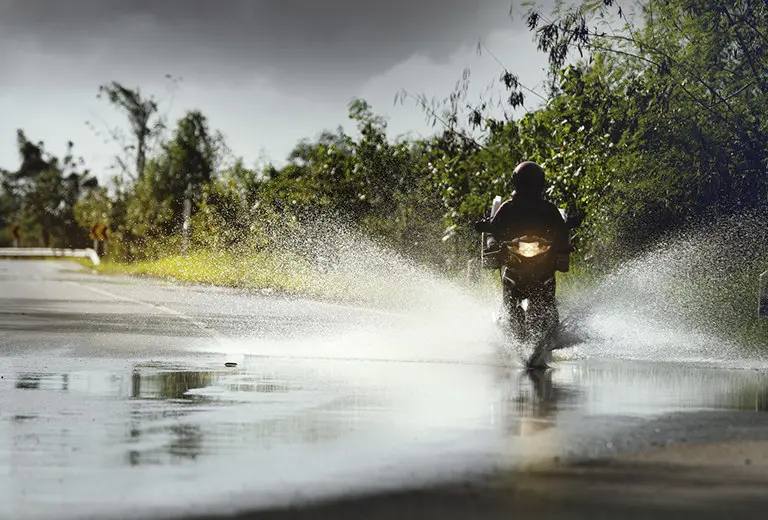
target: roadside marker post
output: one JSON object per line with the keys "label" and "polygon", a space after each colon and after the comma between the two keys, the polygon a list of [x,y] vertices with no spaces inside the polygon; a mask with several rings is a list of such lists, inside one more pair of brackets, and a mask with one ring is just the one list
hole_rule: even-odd
{"label": "roadside marker post", "polygon": [[96,236],[96,224],[92,224],[89,229],[89,238],[94,241],[93,242],[93,249],[98,252],[98,240]]}
{"label": "roadside marker post", "polygon": [[760,276],[760,286],[759,301],[758,316],[764,318],[768,318],[768,270]]}
{"label": "roadside marker post", "polygon": [[188,196],[184,199],[183,212],[182,241],[182,254],[186,255],[188,248],[191,223],[190,219],[191,219],[192,202],[189,193],[191,190],[189,184],[187,190]]}
{"label": "roadside marker post", "polygon": [[109,237],[110,236],[109,229],[106,225],[103,224],[99,226],[98,235],[101,241],[102,245],[102,249],[101,256],[106,256],[107,252]]}
{"label": "roadside marker post", "polygon": [[20,245],[20,241],[22,234],[22,230],[21,226],[17,224],[13,224],[10,228],[11,232],[11,237],[13,240],[13,247],[17,249]]}

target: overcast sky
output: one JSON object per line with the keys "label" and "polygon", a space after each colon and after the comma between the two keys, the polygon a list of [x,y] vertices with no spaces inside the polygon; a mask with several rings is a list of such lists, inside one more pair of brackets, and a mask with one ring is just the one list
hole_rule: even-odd
{"label": "overcast sky", "polygon": [[[411,103],[393,107],[393,98],[400,88],[441,98],[448,94],[466,66],[472,70],[472,90],[476,95],[496,79],[503,70],[491,56],[475,52],[479,40],[529,87],[541,86],[545,57],[538,53],[522,18],[525,9],[509,0],[348,0],[2,0],[0,10],[0,167],[15,169],[18,165],[14,132],[21,127],[33,141],[43,140],[50,151],[61,154],[68,139],[102,179],[117,147],[94,134],[84,123],[91,120],[100,127],[123,123],[122,116],[96,95],[99,85],[114,80],[156,95],[161,100],[161,111],[175,120],[187,109],[199,109],[209,118],[211,126],[223,132],[233,153],[252,165],[262,156],[281,163],[298,140],[341,125],[351,132],[346,104],[355,96],[365,97],[377,113],[389,116],[390,136],[431,134],[423,113]],[[183,78],[172,97],[166,73]],[[538,101],[529,95],[531,107]]]}

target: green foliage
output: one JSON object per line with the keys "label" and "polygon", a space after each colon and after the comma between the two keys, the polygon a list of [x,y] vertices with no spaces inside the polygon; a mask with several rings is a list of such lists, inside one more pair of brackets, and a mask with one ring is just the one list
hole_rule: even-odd
{"label": "green foliage", "polygon": [[113,205],[110,219],[113,223],[114,239],[120,244],[114,250],[116,255],[131,258],[155,257],[164,251],[169,238],[179,234],[182,228],[184,199],[188,198],[193,201],[193,210],[203,203],[204,194],[211,190],[209,186],[215,179],[225,151],[222,135],[210,131],[206,118],[198,111],[191,111],[178,121],[176,128],[170,140],[162,145],[160,153],[149,159],[145,167],[143,176],[122,191],[118,190],[118,203]]}
{"label": "green foliage", "polygon": [[107,273],[125,273],[139,275],[146,275],[188,282],[257,289],[269,289],[282,292],[311,294],[313,286],[309,267],[300,258],[284,253],[252,253],[242,254],[229,251],[203,251],[187,255],[169,254],[160,259],[139,261],[128,265],[116,263],[104,263],[97,270]]}
{"label": "green foliage", "polygon": [[114,204],[110,197],[106,187],[98,186],[88,191],[85,195],[75,202],[73,209],[76,222],[83,229],[90,229],[90,225],[99,224],[110,225]]}
{"label": "green foliage", "polygon": [[[768,200],[766,101],[768,82],[768,42],[763,29],[768,21],[768,8],[764,3],[699,0],[650,0],[644,4],[642,29],[635,27],[616,3],[606,0],[560,9],[552,17],[531,9],[528,19],[542,50],[548,52],[552,69],[553,97],[544,110],[553,132],[552,150],[561,150],[547,166],[558,173],[556,192],[586,209],[591,233],[596,245],[626,255],[659,238],[659,234],[730,215],[766,207]],[[621,19],[627,24],[618,30],[603,30],[591,25],[597,15]],[[566,66],[574,50],[586,58]]]}
{"label": "green foliage", "polygon": [[75,206],[81,197],[97,186],[97,181],[82,167],[83,161],[75,158],[72,152],[74,143],[67,143],[67,154],[61,159],[47,153],[42,142],[36,144],[29,141],[23,131],[19,130],[16,135],[21,163],[17,171],[0,171],[2,178],[2,191],[0,195],[0,207],[2,211],[2,220],[5,225],[20,224],[23,230],[23,243],[48,247],[83,247],[87,242],[87,235],[78,224],[75,217]]}

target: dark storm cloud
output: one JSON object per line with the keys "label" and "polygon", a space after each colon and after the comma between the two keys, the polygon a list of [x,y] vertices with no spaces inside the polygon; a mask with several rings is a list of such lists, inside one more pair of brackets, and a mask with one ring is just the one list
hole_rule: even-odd
{"label": "dark storm cloud", "polygon": [[248,77],[267,74],[278,80],[318,80],[325,83],[361,82],[419,52],[437,61],[445,59],[462,44],[472,45],[492,30],[511,27],[509,16],[510,0],[218,0],[6,0],[0,4],[0,35],[5,61],[13,58],[14,49],[34,48],[41,52],[103,60],[121,67],[140,67],[174,73],[174,66],[203,75],[225,72]]}

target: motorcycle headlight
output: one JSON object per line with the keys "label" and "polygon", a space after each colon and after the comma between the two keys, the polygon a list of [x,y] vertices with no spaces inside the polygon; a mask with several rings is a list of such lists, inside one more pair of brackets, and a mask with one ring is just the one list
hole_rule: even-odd
{"label": "motorcycle headlight", "polygon": [[511,247],[512,251],[526,258],[531,258],[539,255],[549,250],[549,245],[541,243],[537,241],[526,241],[520,240],[516,246]]}
{"label": "motorcycle headlight", "polygon": [[527,257],[533,257],[539,254],[540,250],[540,246],[538,242],[519,242],[519,251],[522,256]]}

